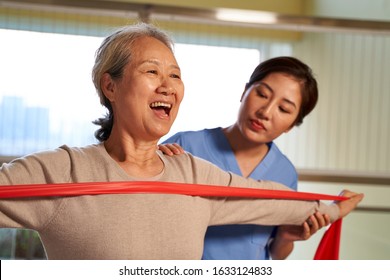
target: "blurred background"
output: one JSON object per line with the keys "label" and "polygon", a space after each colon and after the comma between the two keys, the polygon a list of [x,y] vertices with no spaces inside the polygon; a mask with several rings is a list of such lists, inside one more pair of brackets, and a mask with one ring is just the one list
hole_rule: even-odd
{"label": "blurred background", "polygon": [[[241,95],[252,71],[259,62],[272,57],[284,55],[295,56],[311,66],[319,84],[320,96],[318,105],[301,126],[280,137],[276,142],[299,170],[299,191],[337,194],[345,188],[366,194],[365,200],[358,209],[343,220],[340,259],[390,259],[390,110],[390,0],[300,0],[182,1],[80,0],[15,0],[0,2],[0,163],[37,151],[54,148],[61,145],[80,146],[96,142],[93,135],[96,127],[90,122],[104,114],[91,81],[91,72],[95,52],[104,37],[117,27],[139,21],[150,22],[168,31],[176,42],[175,53],[182,70],[186,91],[178,117],[167,137],[179,131],[228,126],[235,121]],[[37,234],[28,230],[0,229],[0,259],[43,259],[45,254]],[[296,243],[296,248],[288,259],[312,259],[324,229],[308,241]]]}

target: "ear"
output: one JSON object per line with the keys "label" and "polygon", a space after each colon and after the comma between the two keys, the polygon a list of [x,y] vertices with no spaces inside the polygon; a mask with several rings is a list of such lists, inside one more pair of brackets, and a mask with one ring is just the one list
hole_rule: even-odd
{"label": "ear", "polygon": [[101,88],[106,98],[112,102],[115,100],[115,83],[109,73],[104,73],[101,79]]}

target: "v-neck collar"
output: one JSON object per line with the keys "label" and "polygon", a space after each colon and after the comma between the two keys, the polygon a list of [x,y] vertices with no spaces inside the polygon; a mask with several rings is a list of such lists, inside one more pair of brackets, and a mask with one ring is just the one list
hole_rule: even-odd
{"label": "v-neck collar", "polygon": [[[210,150],[219,151],[224,151],[219,153],[213,156],[216,157],[223,158],[223,164],[225,168],[224,169],[232,172],[241,176],[243,176],[238,164],[237,160],[232,149],[230,144],[226,136],[223,132],[223,128],[219,128],[213,131],[216,133],[217,137],[212,137],[215,139],[219,139],[219,141],[214,143],[215,147]],[[274,146],[273,141],[267,144],[269,148],[268,152],[260,163],[256,167],[251,173],[248,177],[254,178],[255,179],[259,179],[263,177],[267,172],[270,167],[271,163],[274,159],[275,156],[274,151]]]}

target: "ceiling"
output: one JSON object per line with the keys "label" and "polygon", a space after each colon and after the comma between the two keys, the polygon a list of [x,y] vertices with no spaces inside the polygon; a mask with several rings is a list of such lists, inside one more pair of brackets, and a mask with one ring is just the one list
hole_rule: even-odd
{"label": "ceiling", "polygon": [[299,31],[341,31],[375,33],[390,35],[390,1],[382,0],[277,0],[270,1],[266,0],[220,0],[195,0],[191,1],[169,0],[151,0],[147,1],[131,0],[24,0],[0,1],[0,6],[19,7],[28,7],[38,9],[55,9],[79,11],[92,9],[97,13],[106,13],[121,15],[125,13],[133,13],[143,20],[148,21],[152,19],[199,22],[209,24],[253,27]]}

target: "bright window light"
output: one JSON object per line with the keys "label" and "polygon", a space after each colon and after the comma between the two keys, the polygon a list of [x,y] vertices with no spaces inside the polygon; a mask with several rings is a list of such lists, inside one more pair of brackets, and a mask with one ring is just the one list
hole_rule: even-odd
{"label": "bright window light", "polygon": [[[96,37],[56,34],[0,29],[1,42],[0,47],[0,75],[2,81],[0,85],[0,155],[22,155],[40,150],[55,148],[61,145],[79,146],[95,143],[94,132],[98,127],[90,122],[106,113],[100,104],[91,79],[91,71],[93,66],[95,52],[103,38]],[[178,117],[168,136],[183,130],[193,130],[218,126],[226,126],[232,124],[236,118],[241,94],[251,73],[260,60],[259,50],[249,49],[176,44],[175,53],[181,68],[186,91]]]}

